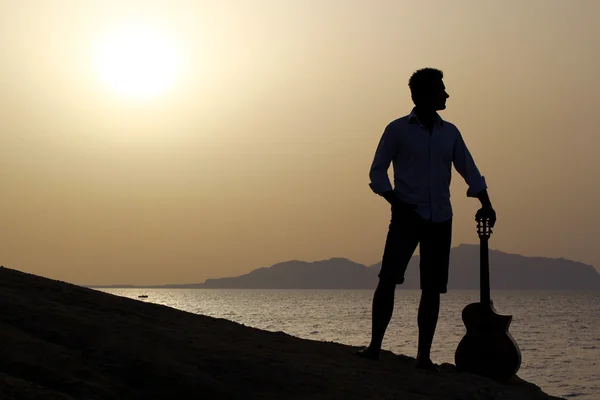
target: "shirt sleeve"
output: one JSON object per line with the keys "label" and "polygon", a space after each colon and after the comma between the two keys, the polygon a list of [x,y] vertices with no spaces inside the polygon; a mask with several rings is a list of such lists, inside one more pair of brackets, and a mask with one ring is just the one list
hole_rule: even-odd
{"label": "shirt sleeve", "polygon": [[369,174],[370,178],[370,183],[369,185],[373,192],[380,194],[387,191],[393,190],[392,186],[389,179],[388,172],[389,167],[397,152],[398,142],[398,138],[396,132],[388,126],[384,131],[376,150]]}
{"label": "shirt sleeve", "polygon": [[487,188],[485,178],[480,173],[466,145],[460,132],[457,129],[457,137],[454,148],[453,162],[456,169],[468,185],[467,196],[470,197],[476,197],[479,192]]}

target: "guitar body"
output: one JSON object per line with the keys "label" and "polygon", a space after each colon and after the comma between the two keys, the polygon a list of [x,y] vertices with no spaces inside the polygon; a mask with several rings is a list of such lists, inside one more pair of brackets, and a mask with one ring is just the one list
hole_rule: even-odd
{"label": "guitar body", "polygon": [[521,354],[518,346],[508,330],[513,316],[498,314],[491,303],[486,306],[479,303],[468,304],[463,310],[462,316],[467,332],[459,344],[455,353],[455,363],[459,372],[468,372],[488,377],[499,382],[505,382],[516,374],[521,364]]}
{"label": "guitar body", "polygon": [[491,233],[491,227],[487,220],[478,220],[478,233],[481,240],[480,245],[480,267],[481,301],[467,305],[463,310],[462,317],[467,332],[459,344],[455,352],[455,364],[459,372],[467,372],[485,376],[500,382],[506,382],[516,374],[521,364],[521,353],[517,344],[509,332],[509,327],[512,320],[512,315],[501,315],[496,312],[490,297],[488,241]]}

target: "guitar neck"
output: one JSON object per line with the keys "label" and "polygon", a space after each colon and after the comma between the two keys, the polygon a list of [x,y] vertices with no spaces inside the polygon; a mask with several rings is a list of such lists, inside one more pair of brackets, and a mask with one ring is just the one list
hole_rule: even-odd
{"label": "guitar neck", "polygon": [[489,264],[488,238],[481,238],[480,243],[480,292],[480,300],[483,305],[490,304],[491,299],[490,294],[490,287]]}

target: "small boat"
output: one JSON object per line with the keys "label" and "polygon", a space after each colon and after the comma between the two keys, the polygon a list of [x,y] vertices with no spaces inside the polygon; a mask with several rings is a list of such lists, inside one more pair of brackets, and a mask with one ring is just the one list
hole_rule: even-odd
{"label": "small boat", "polygon": [[148,295],[139,295],[138,298],[148,298]]}

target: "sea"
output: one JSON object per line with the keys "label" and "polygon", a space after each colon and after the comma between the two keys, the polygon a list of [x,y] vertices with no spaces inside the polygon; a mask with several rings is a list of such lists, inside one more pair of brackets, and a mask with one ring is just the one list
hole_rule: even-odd
{"label": "sea", "polygon": [[[521,349],[522,363],[518,376],[541,387],[546,393],[570,399],[587,400],[600,400],[600,292],[530,291],[495,291],[491,294],[497,312],[514,316],[509,331]],[[160,304],[198,314],[226,319],[268,331],[281,331],[302,338],[361,346],[367,345],[370,337],[372,290],[285,290],[241,289],[99,288],[104,292],[140,300]],[[465,331],[460,313],[466,304],[479,301],[479,291],[452,291],[442,296],[440,316],[432,349],[432,360],[437,363],[454,363],[454,352]],[[396,291],[394,312],[382,347],[396,354],[416,356],[417,340],[417,312],[421,291],[400,289]],[[149,297],[139,299],[140,294]]]}

